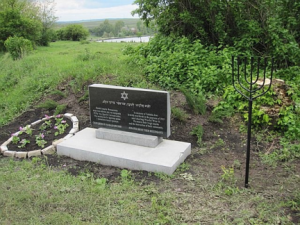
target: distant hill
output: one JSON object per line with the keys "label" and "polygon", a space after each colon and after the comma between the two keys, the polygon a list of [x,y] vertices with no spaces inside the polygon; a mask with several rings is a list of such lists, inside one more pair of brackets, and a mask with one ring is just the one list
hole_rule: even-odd
{"label": "distant hill", "polygon": [[[60,29],[60,28],[70,24],[80,24],[84,26],[85,28],[89,29],[94,28],[100,25],[105,19],[91,19],[93,20],[88,20],[70,21],[60,21],[56,22],[55,27],[56,29]],[[117,21],[121,20],[124,21],[125,25],[126,25],[129,27],[135,27],[137,23],[140,19],[138,18],[111,18],[107,19],[112,24],[113,24]]]}

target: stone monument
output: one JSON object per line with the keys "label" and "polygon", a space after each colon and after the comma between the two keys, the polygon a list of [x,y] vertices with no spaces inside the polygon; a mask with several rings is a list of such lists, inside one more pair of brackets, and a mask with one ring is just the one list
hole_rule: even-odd
{"label": "stone monument", "polygon": [[172,174],[180,163],[182,163],[191,151],[191,144],[182,142],[168,140],[162,139],[170,137],[170,97],[168,92],[162,91],[97,84],[89,85],[90,109],[90,115],[92,128],[87,128],[79,132],[72,138],[56,146],[58,155],[66,155],[76,159],[97,162],[104,165],[108,165],[137,170],[144,170],[152,172],[162,172],[168,174]]}

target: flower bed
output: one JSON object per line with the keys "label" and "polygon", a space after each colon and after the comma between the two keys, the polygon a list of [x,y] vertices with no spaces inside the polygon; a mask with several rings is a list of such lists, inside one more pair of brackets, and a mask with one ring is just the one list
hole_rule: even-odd
{"label": "flower bed", "polygon": [[25,158],[45,154],[53,154],[56,150],[56,145],[64,140],[69,138],[73,136],[79,129],[79,122],[76,116],[69,113],[63,114],[65,115],[60,114],[55,116],[49,116],[45,115],[45,118],[41,119],[30,124],[24,127],[20,127],[19,131],[12,134],[10,138],[4,143],[1,145],[0,150],[3,155],[6,156],[21,158]]}

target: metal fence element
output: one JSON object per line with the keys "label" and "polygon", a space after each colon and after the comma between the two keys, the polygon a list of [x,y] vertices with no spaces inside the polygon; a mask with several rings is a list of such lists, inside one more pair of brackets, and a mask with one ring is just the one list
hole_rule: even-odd
{"label": "metal fence element", "polygon": [[[254,100],[259,97],[262,96],[270,90],[272,82],[274,65],[274,59],[271,60],[271,70],[270,79],[268,83],[267,81],[266,75],[268,64],[266,57],[261,64],[261,58],[257,58],[257,62],[252,56],[250,60],[250,66],[246,57],[237,57],[236,63],[237,67],[235,71],[235,58],[236,57],[232,56],[232,82],[235,90],[247,99],[249,104],[248,115],[248,122],[247,145],[246,163],[245,182],[245,187],[248,188],[249,186],[249,175],[250,153],[251,130],[252,112],[252,105]],[[260,74],[261,70],[264,77],[260,78]],[[240,76],[243,72],[244,76]],[[256,73],[254,72],[256,69]]]}

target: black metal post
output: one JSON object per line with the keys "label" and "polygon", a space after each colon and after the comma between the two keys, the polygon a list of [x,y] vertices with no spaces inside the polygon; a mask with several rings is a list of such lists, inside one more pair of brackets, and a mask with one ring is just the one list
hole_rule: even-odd
{"label": "black metal post", "polygon": [[[254,99],[255,99],[263,95],[270,90],[272,82],[274,60],[272,59],[271,65],[271,69],[270,84],[266,85],[268,86],[267,90],[262,90],[265,86],[266,76],[267,62],[266,58],[264,59],[263,78],[263,83],[260,87],[254,88],[257,83],[259,79],[260,63],[260,59],[258,59],[257,64],[257,72],[255,81],[253,81],[254,59],[255,58],[251,57],[250,64],[250,82],[247,78],[247,58],[242,59],[239,57],[237,57],[237,83],[242,89],[237,88],[235,78],[235,71],[234,62],[235,64],[234,56],[232,56],[232,82],[235,90],[247,99],[249,103],[248,116],[248,124],[247,143],[246,162],[245,183],[245,187],[248,188],[249,186],[250,155],[251,139],[251,135],[252,113],[252,107]],[[240,79],[240,65],[244,62],[244,67],[242,70],[244,74],[244,83],[249,86],[249,88],[244,86]],[[261,90],[261,94],[257,92]]]}
{"label": "black metal post", "polygon": [[246,165],[245,182],[245,187],[248,188],[249,186],[249,176],[250,158],[250,150],[251,142],[250,144],[251,138],[251,130],[252,112],[252,100],[249,100],[249,104],[248,119],[248,125],[247,142]]}

